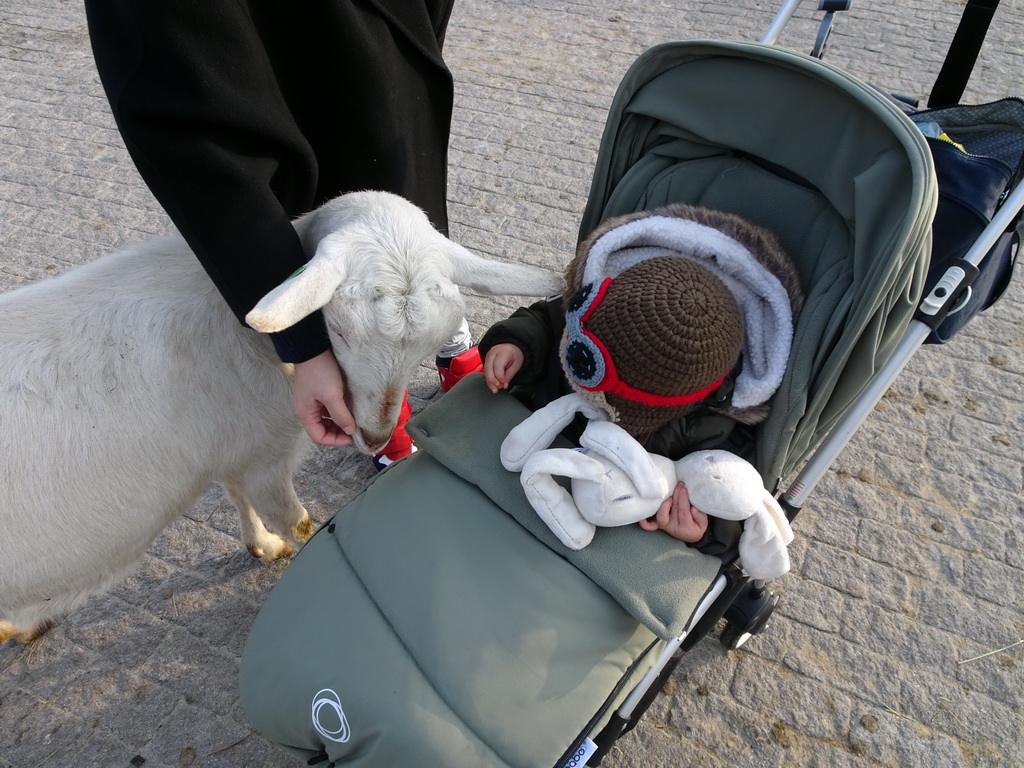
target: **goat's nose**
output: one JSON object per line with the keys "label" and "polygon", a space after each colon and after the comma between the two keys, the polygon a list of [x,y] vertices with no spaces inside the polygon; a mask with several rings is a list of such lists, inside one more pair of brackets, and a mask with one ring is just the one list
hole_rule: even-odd
{"label": "goat's nose", "polygon": [[363,442],[366,448],[369,453],[376,453],[386,446],[390,440],[391,434],[374,433],[360,430],[360,434]]}

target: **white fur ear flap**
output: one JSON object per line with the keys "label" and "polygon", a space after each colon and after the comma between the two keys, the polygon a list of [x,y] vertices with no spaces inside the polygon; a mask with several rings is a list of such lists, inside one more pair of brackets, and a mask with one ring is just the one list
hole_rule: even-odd
{"label": "white fur ear flap", "polygon": [[608,416],[577,393],[571,393],[555,400],[534,412],[522,422],[511,430],[501,445],[500,456],[503,466],[510,471],[521,471],[527,459],[539,450],[547,448],[564,428],[569,425],[577,413],[583,413],[589,420],[604,419]]}
{"label": "white fur ear flap", "polygon": [[535,267],[486,259],[474,254],[455,242],[445,239],[447,252],[451,260],[451,279],[457,285],[482,294],[497,295],[551,296],[562,292],[564,285],[562,275]]}
{"label": "white fur ear flap", "polygon": [[336,233],[327,236],[319,244],[313,259],[283,283],[268,293],[245,317],[247,324],[259,332],[269,333],[286,329],[327,304],[345,279],[347,270],[348,240],[343,234]]}

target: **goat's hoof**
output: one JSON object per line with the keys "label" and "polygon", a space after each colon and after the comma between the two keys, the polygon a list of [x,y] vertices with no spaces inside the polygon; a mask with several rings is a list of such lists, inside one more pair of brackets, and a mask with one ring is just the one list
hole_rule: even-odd
{"label": "goat's hoof", "polygon": [[312,521],[308,514],[304,518],[292,527],[292,537],[298,542],[304,542],[310,538],[314,532],[314,526]]}
{"label": "goat's hoof", "polygon": [[279,559],[291,555],[294,551],[292,546],[286,542],[285,542],[277,553],[272,559]]}
{"label": "goat's hoof", "polygon": [[283,540],[276,541],[271,546],[265,547],[258,544],[250,544],[246,547],[251,556],[267,564],[271,563],[278,559],[291,555],[294,551],[291,545]]}
{"label": "goat's hoof", "polygon": [[37,624],[29,630],[23,630],[19,629],[9,622],[4,621],[0,623],[0,646],[11,640],[15,640],[23,644],[28,644],[39,638],[55,625],[52,621],[46,620]]}

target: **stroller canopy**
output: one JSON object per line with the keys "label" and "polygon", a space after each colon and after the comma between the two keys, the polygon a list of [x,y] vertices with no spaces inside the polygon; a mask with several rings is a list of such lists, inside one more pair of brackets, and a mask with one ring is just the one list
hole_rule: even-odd
{"label": "stroller canopy", "polygon": [[830,65],[800,54],[754,43],[679,42],[655,46],[640,57],[626,73],[610,110],[580,231],[581,240],[605,218],[680,201],[736,213],[775,232],[798,267],[807,299],[797,324],[789,365],[769,418],[759,429],[755,462],[770,490],[792,471],[827,432],[891,354],[921,299],[931,246],[930,227],[938,197],[930,153],[920,130],[884,95]]}

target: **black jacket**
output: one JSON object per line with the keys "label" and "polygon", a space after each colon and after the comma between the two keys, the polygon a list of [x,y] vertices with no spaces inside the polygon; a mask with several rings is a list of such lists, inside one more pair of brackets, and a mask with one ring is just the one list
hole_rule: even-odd
{"label": "black jacket", "polygon": [[[524,353],[524,364],[512,381],[511,392],[532,410],[536,410],[558,398],[573,391],[562,369],[559,346],[565,327],[565,317],[561,296],[536,302],[529,307],[521,307],[508,318],[495,324],[486,332],[479,345],[480,354],[485,357],[490,349],[499,343],[513,343]],[[704,403],[698,403],[677,419],[664,426],[648,438],[644,445],[648,450],[675,460],[690,452],[717,447],[729,438],[736,424],[731,418],[709,411]],[[579,417],[564,434],[573,441],[577,441],[585,426],[585,419]]]}
{"label": "black jacket", "polygon": [[[238,317],[308,260],[290,221],[342,192],[376,188],[402,195],[425,210],[436,227],[447,231],[446,192],[447,151],[454,85],[440,53],[453,0],[311,0],[295,3],[272,0],[85,0],[96,64],[120,132],[143,178],[194,251]],[[273,339],[285,361],[299,362],[329,348],[318,312]]]}
{"label": "black jacket", "polygon": [[[562,369],[559,348],[565,325],[565,316],[561,296],[536,302],[529,307],[521,307],[508,318],[493,325],[480,341],[479,350],[484,358],[491,348],[500,343],[513,343],[525,353],[523,366],[512,381],[510,391],[533,411],[573,391]],[[667,424],[649,437],[643,445],[647,450],[674,460],[694,451],[722,447],[742,453],[739,445],[724,445],[733,434],[736,423],[727,416],[709,411],[704,403],[698,403],[680,417]],[[739,522],[710,517],[711,523],[704,538],[692,546],[708,554],[718,555],[733,549],[743,528]],[[580,414],[562,434],[574,442],[578,441],[586,425],[586,419]]]}

